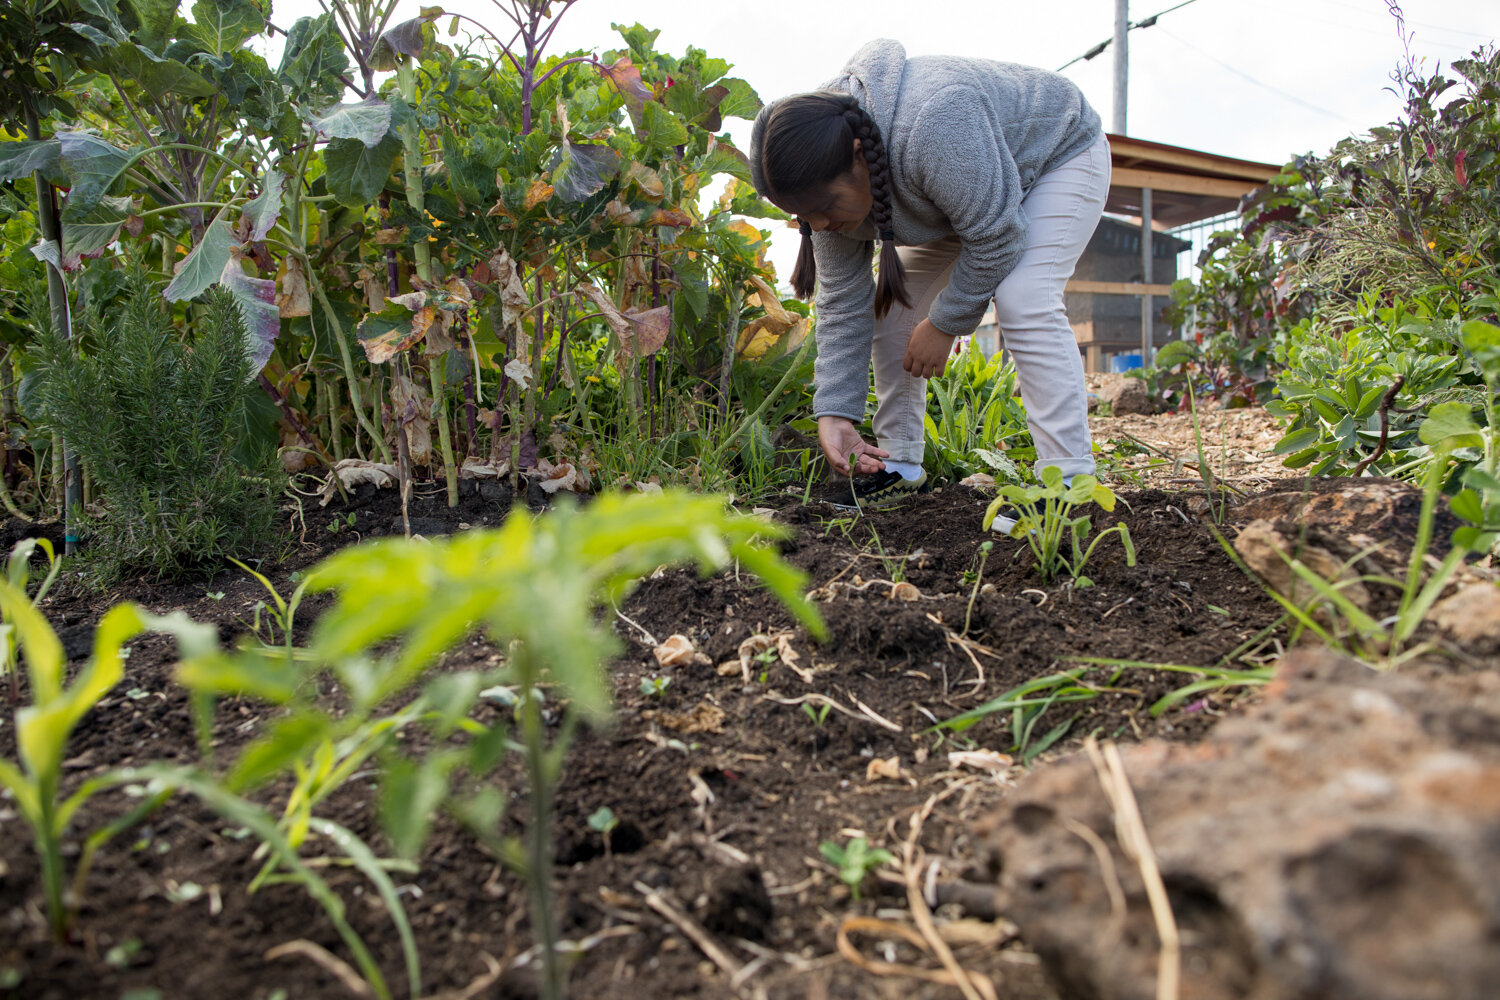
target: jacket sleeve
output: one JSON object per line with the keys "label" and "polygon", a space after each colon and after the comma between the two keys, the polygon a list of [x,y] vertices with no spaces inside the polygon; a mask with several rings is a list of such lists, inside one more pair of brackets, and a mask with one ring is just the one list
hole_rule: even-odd
{"label": "jacket sleeve", "polygon": [[924,196],[946,216],[962,245],[949,284],[937,296],[927,318],[941,331],[952,336],[966,335],[976,330],[998,285],[1015,267],[1025,246],[1026,222],[1021,206],[1023,194],[1018,168],[991,110],[976,89],[954,84],[935,93],[921,109],[905,150],[903,168]]}
{"label": "jacket sleeve", "polygon": [[812,236],[817,270],[815,391],[813,403],[815,416],[842,416],[859,423],[864,419],[868,390],[874,315],[874,282],[871,264],[873,243],[823,231]]}

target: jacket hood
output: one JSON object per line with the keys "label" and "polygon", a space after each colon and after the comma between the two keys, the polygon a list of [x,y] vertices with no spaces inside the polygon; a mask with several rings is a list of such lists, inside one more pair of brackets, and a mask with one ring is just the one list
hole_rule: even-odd
{"label": "jacket hood", "polygon": [[892,124],[907,62],[906,52],[902,44],[892,39],[877,39],[864,45],[850,58],[837,78],[827,84],[827,88],[851,94],[857,99],[879,128],[882,136],[888,138],[892,133]]}

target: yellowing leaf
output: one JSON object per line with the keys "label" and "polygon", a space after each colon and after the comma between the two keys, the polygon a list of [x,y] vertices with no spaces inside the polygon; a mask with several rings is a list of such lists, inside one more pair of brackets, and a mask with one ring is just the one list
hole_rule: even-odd
{"label": "yellowing leaf", "polygon": [[633,161],[622,178],[622,187],[633,183],[644,197],[650,200],[659,200],[665,195],[665,186],[659,174],[654,170],[637,161]]}
{"label": "yellowing leaf", "polygon": [[523,203],[524,210],[529,211],[551,198],[554,193],[554,187],[542,180],[538,179],[533,181],[528,190]]}
{"label": "yellowing leaf", "polygon": [[277,289],[276,302],[280,316],[284,318],[306,316],[312,314],[308,286],[300,258],[289,255],[283,259],[276,278]]}

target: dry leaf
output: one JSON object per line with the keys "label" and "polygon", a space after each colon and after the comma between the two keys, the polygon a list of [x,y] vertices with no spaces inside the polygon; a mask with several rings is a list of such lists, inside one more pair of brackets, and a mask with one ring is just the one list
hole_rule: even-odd
{"label": "dry leaf", "polygon": [[655,717],[664,727],[687,734],[700,733],[722,733],[726,715],[720,708],[703,701],[688,713],[675,713],[665,712],[659,713]]}
{"label": "dry leaf", "polygon": [[384,309],[386,296],[387,279],[384,274],[378,275],[367,267],[362,267],[359,271],[355,284],[364,292],[368,310],[373,313],[379,313]]}
{"label": "dry leaf", "polygon": [[695,650],[690,639],[682,634],[674,634],[654,649],[653,654],[659,665],[663,667],[672,667],[692,665],[706,665],[711,662],[709,658]]}
{"label": "dry leaf", "polygon": [[797,666],[801,656],[792,648],[790,640],[792,633],[786,632],[776,635],[776,649],[781,662],[794,672],[806,683],[811,683],[813,679],[812,671]]}
{"label": "dry leaf", "polygon": [[551,198],[554,192],[553,186],[539,179],[532,181],[523,203],[524,210],[529,211]]}
{"label": "dry leaf", "polygon": [[279,315],[284,318],[307,316],[311,315],[311,306],[307,282],[300,259],[291,255],[283,258],[276,280],[278,289],[276,299]]}
{"label": "dry leaf", "polygon": [[529,364],[518,358],[510,361],[504,366],[504,374],[518,384],[522,390],[529,388],[530,381],[533,376]]}
{"label": "dry leaf", "polygon": [[431,462],[431,423],[429,398],[425,389],[398,371],[394,373],[390,392],[398,425],[407,435],[409,460],[412,466],[429,466]]}
{"label": "dry leaf", "polygon": [[498,465],[491,464],[474,456],[465,457],[459,472],[459,478],[464,479],[498,479],[506,474],[509,470],[509,462],[503,462]]}
{"label": "dry leaf", "polygon": [[948,753],[949,764],[953,767],[967,767],[972,769],[994,773],[1003,773],[1012,767],[1013,759],[1008,755],[990,750],[974,750],[972,751],[953,751]]}
{"label": "dry leaf", "polygon": [[503,248],[490,257],[487,263],[493,283],[499,290],[503,320],[507,327],[518,323],[529,306],[529,302],[524,285],[521,280],[519,266]]}
{"label": "dry leaf", "polygon": [[398,480],[398,470],[395,465],[376,463],[358,459],[347,458],[339,461],[334,466],[333,473],[325,482],[321,492],[320,506],[326,506],[337,493],[337,489],[332,476],[336,475],[346,490],[368,483],[380,487],[394,486]]}
{"label": "dry leaf", "polygon": [[898,755],[884,760],[878,758],[872,759],[867,766],[866,781],[872,781],[880,779],[900,780],[901,776],[900,759]]}
{"label": "dry leaf", "polygon": [[921,596],[919,589],[908,581],[902,581],[892,586],[889,596],[892,599],[910,602],[919,600]]}
{"label": "dry leaf", "polygon": [[992,475],[985,473],[976,473],[967,477],[960,481],[959,485],[974,487],[994,488],[997,485]]}

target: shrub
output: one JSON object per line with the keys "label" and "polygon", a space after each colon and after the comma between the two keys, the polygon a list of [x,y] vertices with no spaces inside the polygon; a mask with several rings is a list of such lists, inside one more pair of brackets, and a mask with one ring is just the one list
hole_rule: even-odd
{"label": "shrub", "polygon": [[196,308],[191,346],[178,335],[157,289],[147,279],[135,279],[118,312],[108,317],[91,312],[78,323],[78,353],[55,330],[39,339],[37,398],[43,418],[75,450],[101,496],[101,513],[89,526],[86,572],[100,586],[129,573],[143,573],[159,579],[179,576],[230,556],[253,557],[272,542],[280,473],[268,448],[251,455],[237,454],[246,426],[248,407],[255,390],[240,309],[226,292],[212,291],[206,306]]}

